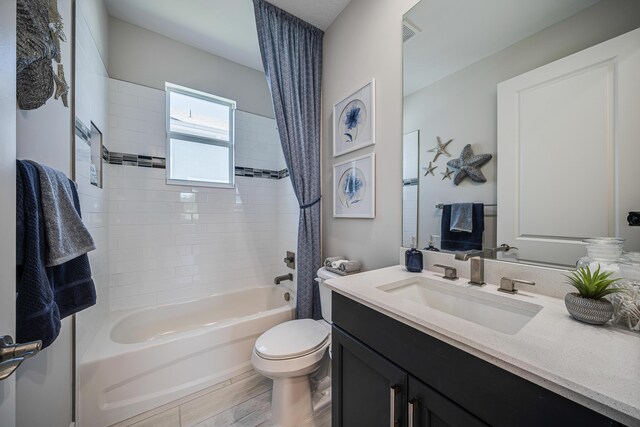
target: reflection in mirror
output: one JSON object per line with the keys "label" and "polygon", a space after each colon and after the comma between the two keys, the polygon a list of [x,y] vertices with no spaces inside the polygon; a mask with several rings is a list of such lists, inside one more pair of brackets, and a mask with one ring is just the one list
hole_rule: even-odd
{"label": "reflection in mirror", "polygon": [[410,247],[412,243],[412,239],[418,236],[417,222],[418,208],[418,168],[419,146],[419,130],[403,135],[403,230],[402,245],[405,247]]}
{"label": "reflection in mirror", "polygon": [[[415,33],[404,37],[403,52],[404,86],[403,131],[405,138],[403,162],[405,169],[419,171],[415,196],[405,185],[409,172],[403,172],[403,245],[407,246],[408,233],[417,232],[419,248],[429,245],[430,236],[436,236],[435,246],[445,249],[451,245],[440,237],[451,232],[442,228],[443,209],[438,207],[455,203],[484,203],[484,231],[476,244],[486,249],[505,243],[521,249],[497,253],[500,259],[572,266],[585,252],[583,239],[597,235],[625,237],[625,251],[640,251],[640,227],[630,227],[626,219],[629,211],[640,207],[640,192],[624,184],[628,172],[620,161],[622,152],[629,158],[626,167],[640,160],[640,130],[636,124],[640,87],[625,75],[640,75],[634,68],[640,60],[640,30],[618,43],[625,46],[609,56],[609,62],[597,62],[595,58],[614,44],[602,44],[640,27],[640,2],[633,0],[516,0],[458,1],[422,0],[404,16],[404,25]],[[446,163],[459,157],[468,143],[475,155],[491,154],[494,158],[479,168],[487,182],[474,182],[467,177],[457,185],[445,176],[447,171],[460,172]],[[419,131],[418,153],[412,160],[407,157],[406,136]],[[597,211],[602,223],[579,221]],[[451,140],[445,152],[436,157],[438,144]],[[408,212],[417,198],[415,225]],[[433,175],[424,173],[430,162],[435,169]],[[601,181],[609,183],[596,190],[593,186]],[[582,56],[583,70],[573,55]],[[560,240],[564,246],[552,246]]]}
{"label": "reflection in mirror", "polygon": [[102,172],[103,150],[103,134],[92,121],[91,123],[90,146],[91,158],[90,171],[90,183],[98,188],[102,188]]}

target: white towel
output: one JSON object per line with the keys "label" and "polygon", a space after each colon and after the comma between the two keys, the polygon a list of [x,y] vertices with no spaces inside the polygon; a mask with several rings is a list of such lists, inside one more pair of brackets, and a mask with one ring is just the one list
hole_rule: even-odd
{"label": "white towel", "polygon": [[341,259],[341,260],[334,261],[331,263],[331,267],[335,269],[340,269],[341,265],[348,262],[349,261],[345,259]]}
{"label": "white towel", "polygon": [[333,257],[329,257],[325,259],[324,264],[325,267],[330,267],[332,262],[335,261],[343,260],[344,258],[344,256],[335,256]]}
{"label": "white towel", "polygon": [[350,273],[359,272],[361,269],[361,263],[358,261],[348,261],[346,262],[341,264],[339,268],[339,270],[344,272],[346,273]]}

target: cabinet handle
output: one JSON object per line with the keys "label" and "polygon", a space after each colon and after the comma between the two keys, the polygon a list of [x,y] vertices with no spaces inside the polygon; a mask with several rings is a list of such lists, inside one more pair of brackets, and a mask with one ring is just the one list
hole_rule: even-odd
{"label": "cabinet handle", "polygon": [[414,399],[413,399],[408,402],[408,427],[414,427],[415,406],[418,402]]}
{"label": "cabinet handle", "polygon": [[396,397],[399,392],[400,388],[398,385],[395,385],[390,388],[390,427],[398,427],[399,424],[396,422],[395,403]]}

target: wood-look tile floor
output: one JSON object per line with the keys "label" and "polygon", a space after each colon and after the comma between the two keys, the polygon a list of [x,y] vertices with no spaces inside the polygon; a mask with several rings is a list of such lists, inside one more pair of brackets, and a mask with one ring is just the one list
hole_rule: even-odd
{"label": "wood-look tile floor", "polygon": [[[172,407],[167,406],[166,410],[149,412],[117,424],[117,427],[270,427],[278,427],[272,422],[270,407],[272,388],[272,381],[258,374],[254,371],[251,371],[195,395],[182,399]],[[331,427],[331,409],[330,405],[317,413],[314,417],[301,427]]]}

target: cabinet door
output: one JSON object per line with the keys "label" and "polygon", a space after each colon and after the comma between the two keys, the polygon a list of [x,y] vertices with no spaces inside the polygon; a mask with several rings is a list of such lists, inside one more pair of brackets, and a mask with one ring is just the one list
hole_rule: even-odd
{"label": "cabinet door", "polygon": [[408,408],[408,427],[444,427],[448,426],[457,427],[473,427],[488,426],[486,424],[430,387],[411,376],[409,377]]}
{"label": "cabinet door", "polygon": [[333,372],[332,391],[332,426],[337,427],[390,427],[406,427],[407,389],[407,373],[335,326],[332,329],[332,368]]}

